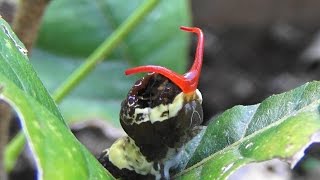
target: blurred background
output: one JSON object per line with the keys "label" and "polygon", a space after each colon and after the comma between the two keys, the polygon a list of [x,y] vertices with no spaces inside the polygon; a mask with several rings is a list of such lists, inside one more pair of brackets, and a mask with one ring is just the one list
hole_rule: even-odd
{"label": "blurred background", "polygon": [[[205,36],[205,50],[202,74],[199,88],[203,95],[205,125],[209,122],[211,118],[226,110],[238,104],[247,105],[259,103],[268,96],[286,91],[313,80],[319,80],[320,76],[320,1],[314,0],[283,0],[279,1],[247,0],[192,0],[187,4],[191,14],[192,24],[203,29]],[[88,146],[95,155],[108,146],[117,138],[124,134],[117,125],[101,123],[98,118],[90,118],[94,121],[83,121],[69,124],[78,138]],[[299,178],[315,179],[319,174],[319,165],[307,170],[299,166],[294,173],[289,172],[287,166],[279,168],[277,164],[267,164],[263,170],[267,173],[279,174],[278,178],[282,179]],[[11,179],[34,179],[34,167],[26,154],[19,159],[19,163],[11,175]],[[16,8],[16,0],[0,0],[0,13],[7,21],[12,22]],[[191,46],[188,50],[187,64],[191,64],[193,60],[197,38],[192,36]],[[35,48],[35,61],[47,56],[48,51],[40,52]],[[319,155],[319,147],[314,149],[310,149],[310,156]],[[12,127],[12,135],[17,131],[18,126],[16,122]],[[44,39],[39,41],[37,47],[45,47]],[[41,72],[42,65],[35,64],[37,70]],[[46,37],[42,29],[39,37]],[[74,101],[67,101],[65,106],[74,103]],[[50,84],[50,79],[46,86],[53,86],[57,83]],[[112,101],[112,106],[120,101]],[[109,115],[112,119],[118,115]],[[60,58],[54,56],[55,60]],[[126,95],[121,92],[123,97]],[[70,52],[62,52],[67,54]],[[102,147],[101,142],[104,142]],[[46,83],[46,76],[44,77]]]}
{"label": "blurred background", "polygon": [[254,104],[260,102],[264,99],[272,94],[283,92],[298,86],[308,81],[319,79],[320,36],[319,31],[320,12],[318,10],[320,6],[320,2],[315,0],[300,1],[294,0],[270,1],[253,0],[237,1],[229,0],[225,1],[221,0],[210,1],[203,0],[201,1],[192,1],[192,8],[194,24],[204,29],[206,33],[206,47],[203,73],[200,85],[204,95],[205,107],[209,107],[214,109],[204,111],[207,118],[237,104]]}

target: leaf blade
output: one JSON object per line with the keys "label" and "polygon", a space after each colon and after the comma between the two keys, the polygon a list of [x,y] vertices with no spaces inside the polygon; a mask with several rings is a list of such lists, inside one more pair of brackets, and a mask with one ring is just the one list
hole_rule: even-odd
{"label": "leaf blade", "polygon": [[[44,87],[34,71],[26,56],[19,51],[18,45],[21,45],[20,41],[16,38],[6,22],[0,18],[0,26],[7,28],[0,32],[0,42],[1,46],[0,53],[0,85],[2,88],[0,95],[0,99],[11,105],[19,117],[30,148],[35,159],[38,169],[38,177],[45,179],[59,179],[63,178],[70,179],[80,179],[97,178],[113,179],[112,177],[89,152],[75,138],[67,126],[54,102]],[[8,31],[11,36],[8,36]]]}
{"label": "leaf blade", "polygon": [[[186,179],[197,176],[199,178],[226,178],[233,172],[240,167],[251,162],[263,161],[275,158],[279,158],[287,161],[293,165],[300,159],[296,155],[302,152],[311,142],[320,141],[316,139],[312,140],[311,136],[320,132],[320,117],[319,113],[320,95],[320,82],[314,82],[306,84],[291,91],[278,95],[272,96],[264,101],[260,104],[246,107],[238,106],[231,109],[219,116],[215,122],[210,123],[196,151],[188,164],[188,168],[177,176],[181,179]],[[238,122],[239,110],[244,114],[248,113],[253,118],[245,120],[249,128],[230,128],[239,132],[234,133],[227,128],[236,127]],[[213,141],[222,143],[222,145],[212,143],[212,138],[216,137],[220,134],[219,129],[226,130],[225,138],[221,138]],[[226,142],[229,137],[238,137],[228,142]],[[245,136],[234,136],[234,134],[242,134]],[[234,116],[231,115],[238,114]]]}

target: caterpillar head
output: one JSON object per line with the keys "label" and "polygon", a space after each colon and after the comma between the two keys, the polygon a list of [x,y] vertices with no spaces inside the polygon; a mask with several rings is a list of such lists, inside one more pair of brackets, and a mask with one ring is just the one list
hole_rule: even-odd
{"label": "caterpillar head", "polygon": [[150,73],[136,82],[129,92],[126,99],[122,103],[120,114],[120,121],[123,128],[126,132],[135,142],[147,159],[152,161],[164,158],[169,148],[181,148],[193,135],[193,129],[202,123],[203,114],[202,109],[202,97],[200,92],[197,88],[202,65],[203,43],[203,33],[199,28],[191,27],[181,27],[181,29],[190,32],[196,33],[199,39],[194,62],[190,70],[186,73],[182,75],[160,66],[149,65],[132,68],[125,71],[126,75],[144,72]]}

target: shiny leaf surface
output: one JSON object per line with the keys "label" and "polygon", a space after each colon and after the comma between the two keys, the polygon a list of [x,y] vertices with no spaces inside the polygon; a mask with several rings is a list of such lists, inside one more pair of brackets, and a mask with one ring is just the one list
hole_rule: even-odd
{"label": "shiny leaf surface", "polygon": [[209,124],[200,140],[199,144],[191,155],[189,154],[190,159],[185,170],[177,175],[178,179],[225,179],[240,167],[246,164],[254,162],[264,161],[276,158],[289,162],[292,168],[303,156],[303,152],[311,143],[320,141],[320,117],[319,113],[320,95],[320,82],[312,82],[285,93],[269,97],[260,104],[249,106],[237,106],[226,111]]}
{"label": "shiny leaf surface", "polygon": [[113,179],[111,175],[106,171],[89,151],[80,143],[76,139],[71,132],[66,124],[54,102],[47,91],[42,84],[26,56],[24,47],[14,34],[7,23],[1,18],[0,23],[1,28],[0,33],[0,87],[1,85],[0,99],[8,103],[18,115],[30,149],[37,165],[38,173],[38,177],[44,179]]}

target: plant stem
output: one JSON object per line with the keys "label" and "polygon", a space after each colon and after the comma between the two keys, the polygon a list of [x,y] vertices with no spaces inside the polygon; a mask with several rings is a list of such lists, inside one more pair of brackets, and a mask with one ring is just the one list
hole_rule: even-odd
{"label": "plant stem", "polygon": [[130,16],[111,34],[109,38],[108,38],[90,55],[80,67],[73,72],[65,82],[63,82],[61,86],[57,88],[53,95],[53,99],[58,103],[76,87],[95,67],[98,63],[102,61],[106,56],[110,54],[110,53],[132,29],[138,25],[138,23],[142,21],[143,17],[149,13],[155,6],[160,0],[145,0],[145,3],[143,4]]}
{"label": "plant stem", "polygon": [[6,172],[10,172],[14,167],[18,157],[21,153],[23,150],[25,143],[25,137],[22,131],[20,131],[10,142],[6,147],[5,151],[4,152],[4,168]]}
{"label": "plant stem", "polygon": [[[69,76],[66,81],[61,84],[54,92],[52,96],[56,103],[60,103],[66,95],[68,95],[88,74],[94,69],[96,65],[104,59],[121,41],[131,31],[140,23],[143,19],[157,4],[161,0],[145,0],[144,4],[143,4],[134,12],[102,43],[84,62],[84,63]],[[6,163],[6,169],[10,171],[12,164],[14,165],[15,161],[21,152],[24,146],[25,142],[25,138],[21,130],[18,135],[6,146],[6,155],[9,156],[5,158],[11,163]]]}

